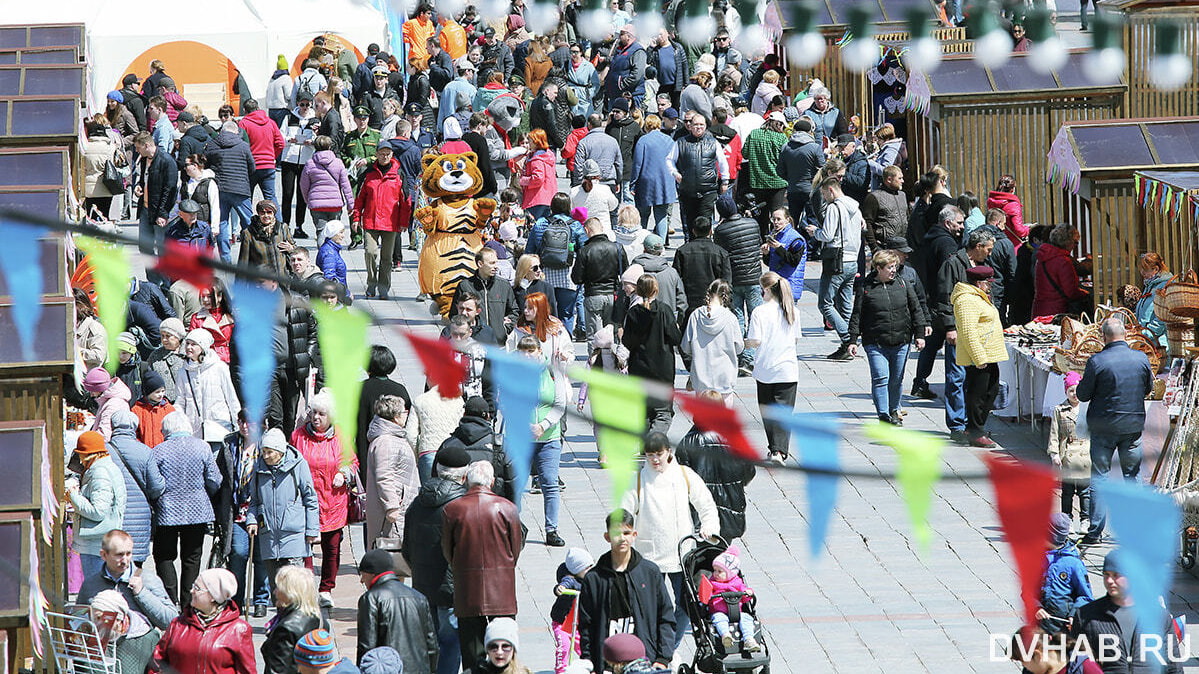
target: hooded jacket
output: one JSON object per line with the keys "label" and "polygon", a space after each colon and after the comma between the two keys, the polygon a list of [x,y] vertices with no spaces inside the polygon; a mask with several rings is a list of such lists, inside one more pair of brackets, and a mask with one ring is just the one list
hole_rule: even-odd
{"label": "hooded jacket", "polygon": [[222,130],[206,144],[205,149],[210,168],[214,171],[221,193],[248,199],[253,194],[249,176],[256,170],[256,163],[249,145],[236,134]]}
{"label": "hooded jacket", "polygon": [[1041,589],[1040,601],[1041,607],[1057,618],[1072,618],[1079,608],[1093,600],[1091,588],[1086,569],[1078,549],[1073,542],[1068,541],[1060,547],[1049,550],[1046,554],[1046,566]]}
{"label": "hooded jacket", "polygon": [[453,605],[454,586],[449,564],[442,552],[441,544],[442,528],[442,514],[446,505],[467,493],[465,487],[455,482],[434,476],[423,485],[404,517],[402,554],[411,567],[413,588],[420,592],[436,607],[449,607]]}
{"label": "hooded jacket", "polygon": [[871,180],[868,161],[860,149],[856,149],[849,157],[845,158],[846,174],[842,181],[842,186],[846,195],[860,202],[865,198],[869,191]]}
{"label": "hooded jacket", "polygon": [[592,128],[577,144],[574,159],[574,169],[571,176],[571,185],[579,185],[583,179],[582,171],[588,159],[596,161],[601,170],[601,181],[611,185],[625,179],[623,153],[620,142],[612,135],[607,134],[603,128]]}
{"label": "hooded jacket", "polygon": [[976,286],[968,283],[958,282],[951,295],[958,335],[956,353],[956,363],[961,366],[975,366],[1001,362],[1009,359],[1004,341],[1003,328],[997,309],[991,304],[989,296]]}
{"label": "hooded jacket", "polygon": [[214,351],[209,350],[201,363],[188,362],[176,375],[176,389],[180,392],[174,406],[188,416],[195,434],[208,442],[219,442],[236,429],[237,415],[241,408],[238,396],[233,386],[228,365],[219,359]]}
{"label": "hooded jacket", "polygon": [[[947,260],[961,249],[961,242],[956,236],[940,225],[936,225],[927,232],[923,239],[921,246],[923,259],[925,263],[921,279],[928,296],[934,304],[939,303],[952,292],[952,286],[942,289],[939,279],[941,268]],[[934,327],[942,327],[935,323]]]}
{"label": "hooded jacket", "polygon": [[640,303],[630,308],[625,318],[622,343],[630,352],[628,363],[629,374],[663,382],[673,383],[675,369],[674,348],[680,344],[681,338],[677,317],[673,311],[662,302],[654,301],[650,307]]}
{"label": "hooded jacket", "polygon": [[1052,316],[1068,312],[1071,301],[1079,301],[1088,298],[1088,293],[1081,286],[1070,252],[1050,243],[1044,243],[1037,249],[1034,281],[1033,317]]}
{"label": "hooded jacket", "polygon": [[130,411],[131,392],[127,385],[119,378],[113,378],[108,389],[97,399],[98,407],[93,425],[89,430],[101,433],[107,441],[112,438],[112,416],[119,411]]}
{"label": "hooded jacket", "polygon": [[79,489],[70,493],[70,499],[75,509],[76,521],[73,548],[78,553],[99,556],[103,537],[111,530],[121,528],[125,517],[127,493],[124,477],[111,456],[105,455],[96,459],[82,476]]}
{"label": "hooded jacket", "polygon": [[439,647],[433,617],[428,600],[420,593],[401,582],[393,572],[387,572],[377,577],[370,583],[366,592],[359,598],[357,608],[357,659],[360,664],[367,652],[379,646],[390,646],[399,653],[403,666],[401,671],[410,674],[431,674],[437,670]]}
{"label": "hooded jacket", "polygon": [[690,468],[702,479],[710,492],[717,509],[720,526],[720,535],[726,542],[741,537],[746,531],[745,511],[747,506],[745,488],[756,475],[756,469],[752,463],[734,457],[718,435],[704,432],[694,425],[677,445],[675,457],[679,464]]}
{"label": "hooded jacket", "polygon": [[392,539],[397,544],[401,538],[404,530],[406,512],[416,498],[420,488],[415,452],[408,440],[406,430],[395,422],[376,416],[371,420],[367,434],[369,445],[366,462],[364,487],[366,494],[366,544],[372,548],[381,546],[379,539]]}
{"label": "hooded jacket", "polygon": [[997,208],[1003,211],[1005,215],[1004,233],[1017,249],[1022,245],[1027,238],[1030,228],[1024,224],[1022,206],[1019,198],[1016,194],[992,190],[988,195],[986,202],[987,209]]}
{"label": "hooded jacket", "polygon": [[690,386],[696,393],[714,389],[724,395],[733,393],[738,374],[738,356],[745,348],[740,326],[732,311],[722,306],[712,307],[705,305],[693,312],[688,320],[680,346],[681,352],[691,357]]}
{"label": "hooded jacket", "polygon": [[910,343],[913,339],[925,336],[923,328],[929,325],[929,320],[920,302],[916,289],[910,281],[897,275],[891,281],[883,282],[878,278],[877,271],[872,271],[857,288],[849,328],[849,341],[854,344],[860,335],[863,343],[892,347]]}
{"label": "hooded jacket", "polygon": [[519,179],[519,185],[522,191],[521,207],[525,209],[535,206],[548,206],[557,191],[557,183],[555,163],[555,156],[552,150],[537,150],[526,161],[522,174]]}
{"label": "hooded jacket", "polygon": [[238,607],[230,601],[211,622],[205,625],[190,606],[185,608],[181,616],[172,622],[154,649],[150,670],[157,672],[186,672],[190,674],[254,674],[257,670],[252,638],[252,629],[249,623],[241,618]]}
{"label": "hooded jacket", "polygon": [[268,111],[277,110],[287,110],[290,106],[291,91],[293,83],[288,70],[282,69],[276,69],[272,74],[264,93],[262,104]]}
{"label": "hooded jacket", "polygon": [[[145,397],[135,402],[131,409],[138,419],[138,426],[136,430],[136,436],[139,442],[151,448],[155,447],[165,439],[162,430],[162,421],[166,415],[176,410],[165,394],[163,399],[157,404],[150,403]],[[169,378],[163,374],[164,383],[169,382],[169,388],[174,389],[174,374],[172,373]],[[176,354],[170,354],[177,359],[182,365],[182,358]],[[166,361],[157,361],[154,365],[165,364]]]}
{"label": "hooded jacket", "polygon": [[354,203],[354,198],[345,164],[330,150],[316,151],[305,165],[300,177],[300,189],[309,208],[313,210],[326,210],[339,211]]}
{"label": "hooded jacket", "polygon": [[[812,181],[819,170],[825,164],[825,157],[820,145],[811,133],[795,132],[779,152],[777,171],[778,176],[788,183],[788,190],[809,193],[813,190]],[[793,214],[796,218],[799,214]]]}
{"label": "hooded jacket", "polygon": [[306,557],[310,554],[306,538],[320,535],[318,498],[309,467],[295,448],[288,446],[278,464],[272,467],[260,458],[256,464],[251,501],[247,517],[260,525],[257,543],[264,559],[281,559]]}
{"label": "hooded jacket", "polygon": [[690,468],[671,460],[662,473],[647,465],[641,468],[634,483],[625,494],[621,505],[628,512],[634,514],[638,530],[637,549],[665,573],[678,572],[682,570],[678,544],[684,537],[693,533],[696,528],[691,512],[693,508],[698,517],[699,529],[714,533],[719,530],[719,521],[714,501],[703,480]]}
{"label": "hooded jacket", "polygon": [[250,147],[257,169],[275,169],[278,158],[284,149],[284,140],[276,123],[270,119],[266,111],[262,109],[258,109],[244,116],[238,123],[248,136]]}
{"label": "hooded jacket", "polygon": [[134,425],[122,423],[123,414],[113,426],[113,435],[108,444],[110,456],[122,475],[125,487],[126,503],[122,527],[134,540],[134,561],[143,561],[149,556],[153,511],[151,505],[161,497],[166,487],[166,483],[153,458],[150,448],[136,439]]}
{"label": "hooded jacket", "polygon": [[601,555],[595,566],[583,579],[578,608],[578,627],[582,657],[598,663],[604,661],[603,642],[609,635],[614,587],[618,583],[626,585],[624,593],[631,605],[634,633],[645,645],[647,658],[665,665],[669,665],[674,649],[675,626],[674,607],[663,581],[662,570],[652,561],[644,557],[634,548],[624,572],[617,572],[613,569],[610,551]]}
{"label": "hooded jacket", "polygon": [[688,306],[682,279],[678,271],[673,268],[665,257],[648,253],[642,253],[633,259],[632,264],[638,264],[642,266],[644,273],[653,275],[658,282],[659,292],[655,301],[661,303],[669,308],[672,314],[681,319]]}
{"label": "hooded jacket", "polygon": [[186,183],[188,179],[185,170],[185,161],[191,154],[205,154],[205,147],[212,137],[205,126],[200,124],[196,124],[191,126],[186,130],[178,141],[176,148],[177,165],[179,173]]}
{"label": "hooded jacket", "polygon": [[446,441],[442,443],[441,447],[457,445],[466,451],[472,462],[485,460],[492,463],[495,476],[491,491],[515,503],[516,496],[514,478],[514,469],[504,450],[495,440],[495,434],[490,420],[475,416],[463,416],[457,427]]}

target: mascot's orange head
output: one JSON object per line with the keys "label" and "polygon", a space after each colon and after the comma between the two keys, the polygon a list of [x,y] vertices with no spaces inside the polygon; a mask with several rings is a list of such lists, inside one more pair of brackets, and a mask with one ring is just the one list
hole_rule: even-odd
{"label": "mascot's orange head", "polygon": [[477,156],[473,151],[460,154],[425,155],[422,160],[423,168],[422,189],[431,198],[471,197],[482,187],[482,176],[477,164]]}

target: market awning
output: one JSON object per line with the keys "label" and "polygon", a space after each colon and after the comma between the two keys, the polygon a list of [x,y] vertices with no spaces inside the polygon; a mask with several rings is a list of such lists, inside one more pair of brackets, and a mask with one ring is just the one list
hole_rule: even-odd
{"label": "market awning", "polygon": [[1064,123],[1052,144],[1048,157],[1047,181],[1077,193],[1083,177],[1105,173],[1130,175],[1135,172],[1167,168],[1199,169],[1199,118],[1167,118],[1161,119],[1078,121]]}
{"label": "market awning", "polygon": [[1030,67],[1032,55],[1028,53],[1014,53],[1005,65],[995,68],[985,68],[969,57],[946,58],[933,73],[910,72],[907,87],[907,109],[928,115],[933,99],[953,97],[962,100],[970,98],[984,99],[992,95],[1001,94],[1009,101],[1015,94],[1043,97],[1055,95],[1092,94],[1102,91],[1120,91],[1127,87],[1123,84],[1096,86],[1087,81],[1083,69],[1084,49],[1070,53],[1065,64],[1057,70],[1046,73],[1039,72]]}
{"label": "market awning", "polygon": [[1186,208],[1190,208],[1195,216],[1195,221],[1199,223],[1199,171],[1187,170],[1146,170],[1134,172],[1134,182],[1138,201],[1142,207],[1159,211],[1168,217],[1175,218]]}

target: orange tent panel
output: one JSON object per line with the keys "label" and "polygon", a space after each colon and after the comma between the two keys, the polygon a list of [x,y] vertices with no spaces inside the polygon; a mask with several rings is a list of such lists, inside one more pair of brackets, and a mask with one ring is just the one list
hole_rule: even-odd
{"label": "orange tent panel", "polygon": [[[192,41],[174,41],[157,45],[146,50],[129,64],[123,73],[135,72],[143,81],[149,73],[149,63],[156,58],[165,64],[165,72],[174,80],[179,91],[183,93],[186,85],[220,83],[226,86],[226,101],[237,108],[238,102],[233,86],[237,76],[237,69],[233,62],[220,52],[207,45]],[[204,110],[205,114],[215,118],[216,111]],[[118,81],[113,88],[120,89],[122,85]]]}
{"label": "orange tent panel", "polygon": [[[338,45],[343,49],[349,49],[353,51],[360,64],[364,59],[364,55],[356,46],[347,39],[341,36],[334,34],[325,34],[326,46],[331,48],[334,44]],[[312,41],[309,41],[293,60],[291,67],[291,75],[293,78],[302,73],[302,65],[307,58],[313,46]]]}

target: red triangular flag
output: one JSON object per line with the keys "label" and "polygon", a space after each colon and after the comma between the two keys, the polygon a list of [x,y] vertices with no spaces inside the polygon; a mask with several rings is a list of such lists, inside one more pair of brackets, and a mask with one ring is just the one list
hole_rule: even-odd
{"label": "red triangular flag", "polygon": [[701,576],[699,591],[699,599],[702,604],[707,605],[710,601],[713,591],[713,587],[708,577],[706,576]]}
{"label": "red triangular flag", "polygon": [[164,252],[160,255],[155,266],[155,270],[173,280],[185,280],[200,289],[209,287],[213,283],[214,275],[212,267],[204,261],[210,258],[197,248],[183,244],[173,240],[166,240]]}
{"label": "red triangular flag", "polygon": [[422,337],[406,331],[400,331],[409,341],[425,369],[426,375],[431,384],[437,387],[444,397],[455,397],[461,395],[461,386],[467,375],[467,367],[460,354],[445,340]]}
{"label": "red triangular flag", "polygon": [[567,634],[571,635],[571,643],[573,644],[575,634],[577,626],[577,612],[579,596],[577,593],[573,599],[570,609],[562,622],[562,628]]}
{"label": "red triangular flag", "polygon": [[1011,548],[1019,577],[1027,625],[1036,625],[1036,614],[1039,604],[1039,595],[1047,562],[1046,553],[1049,540],[1049,527],[1057,481],[1055,474],[1041,467],[988,455],[983,457],[988,466],[996,495],[996,506],[1003,531]]}
{"label": "red triangular flag", "polygon": [[692,394],[678,393],[675,397],[681,407],[701,430],[719,435],[732,453],[737,457],[751,461],[760,461],[763,457],[761,452],[751,444],[744,433],[741,421],[735,410],[717,401],[704,399]]}

